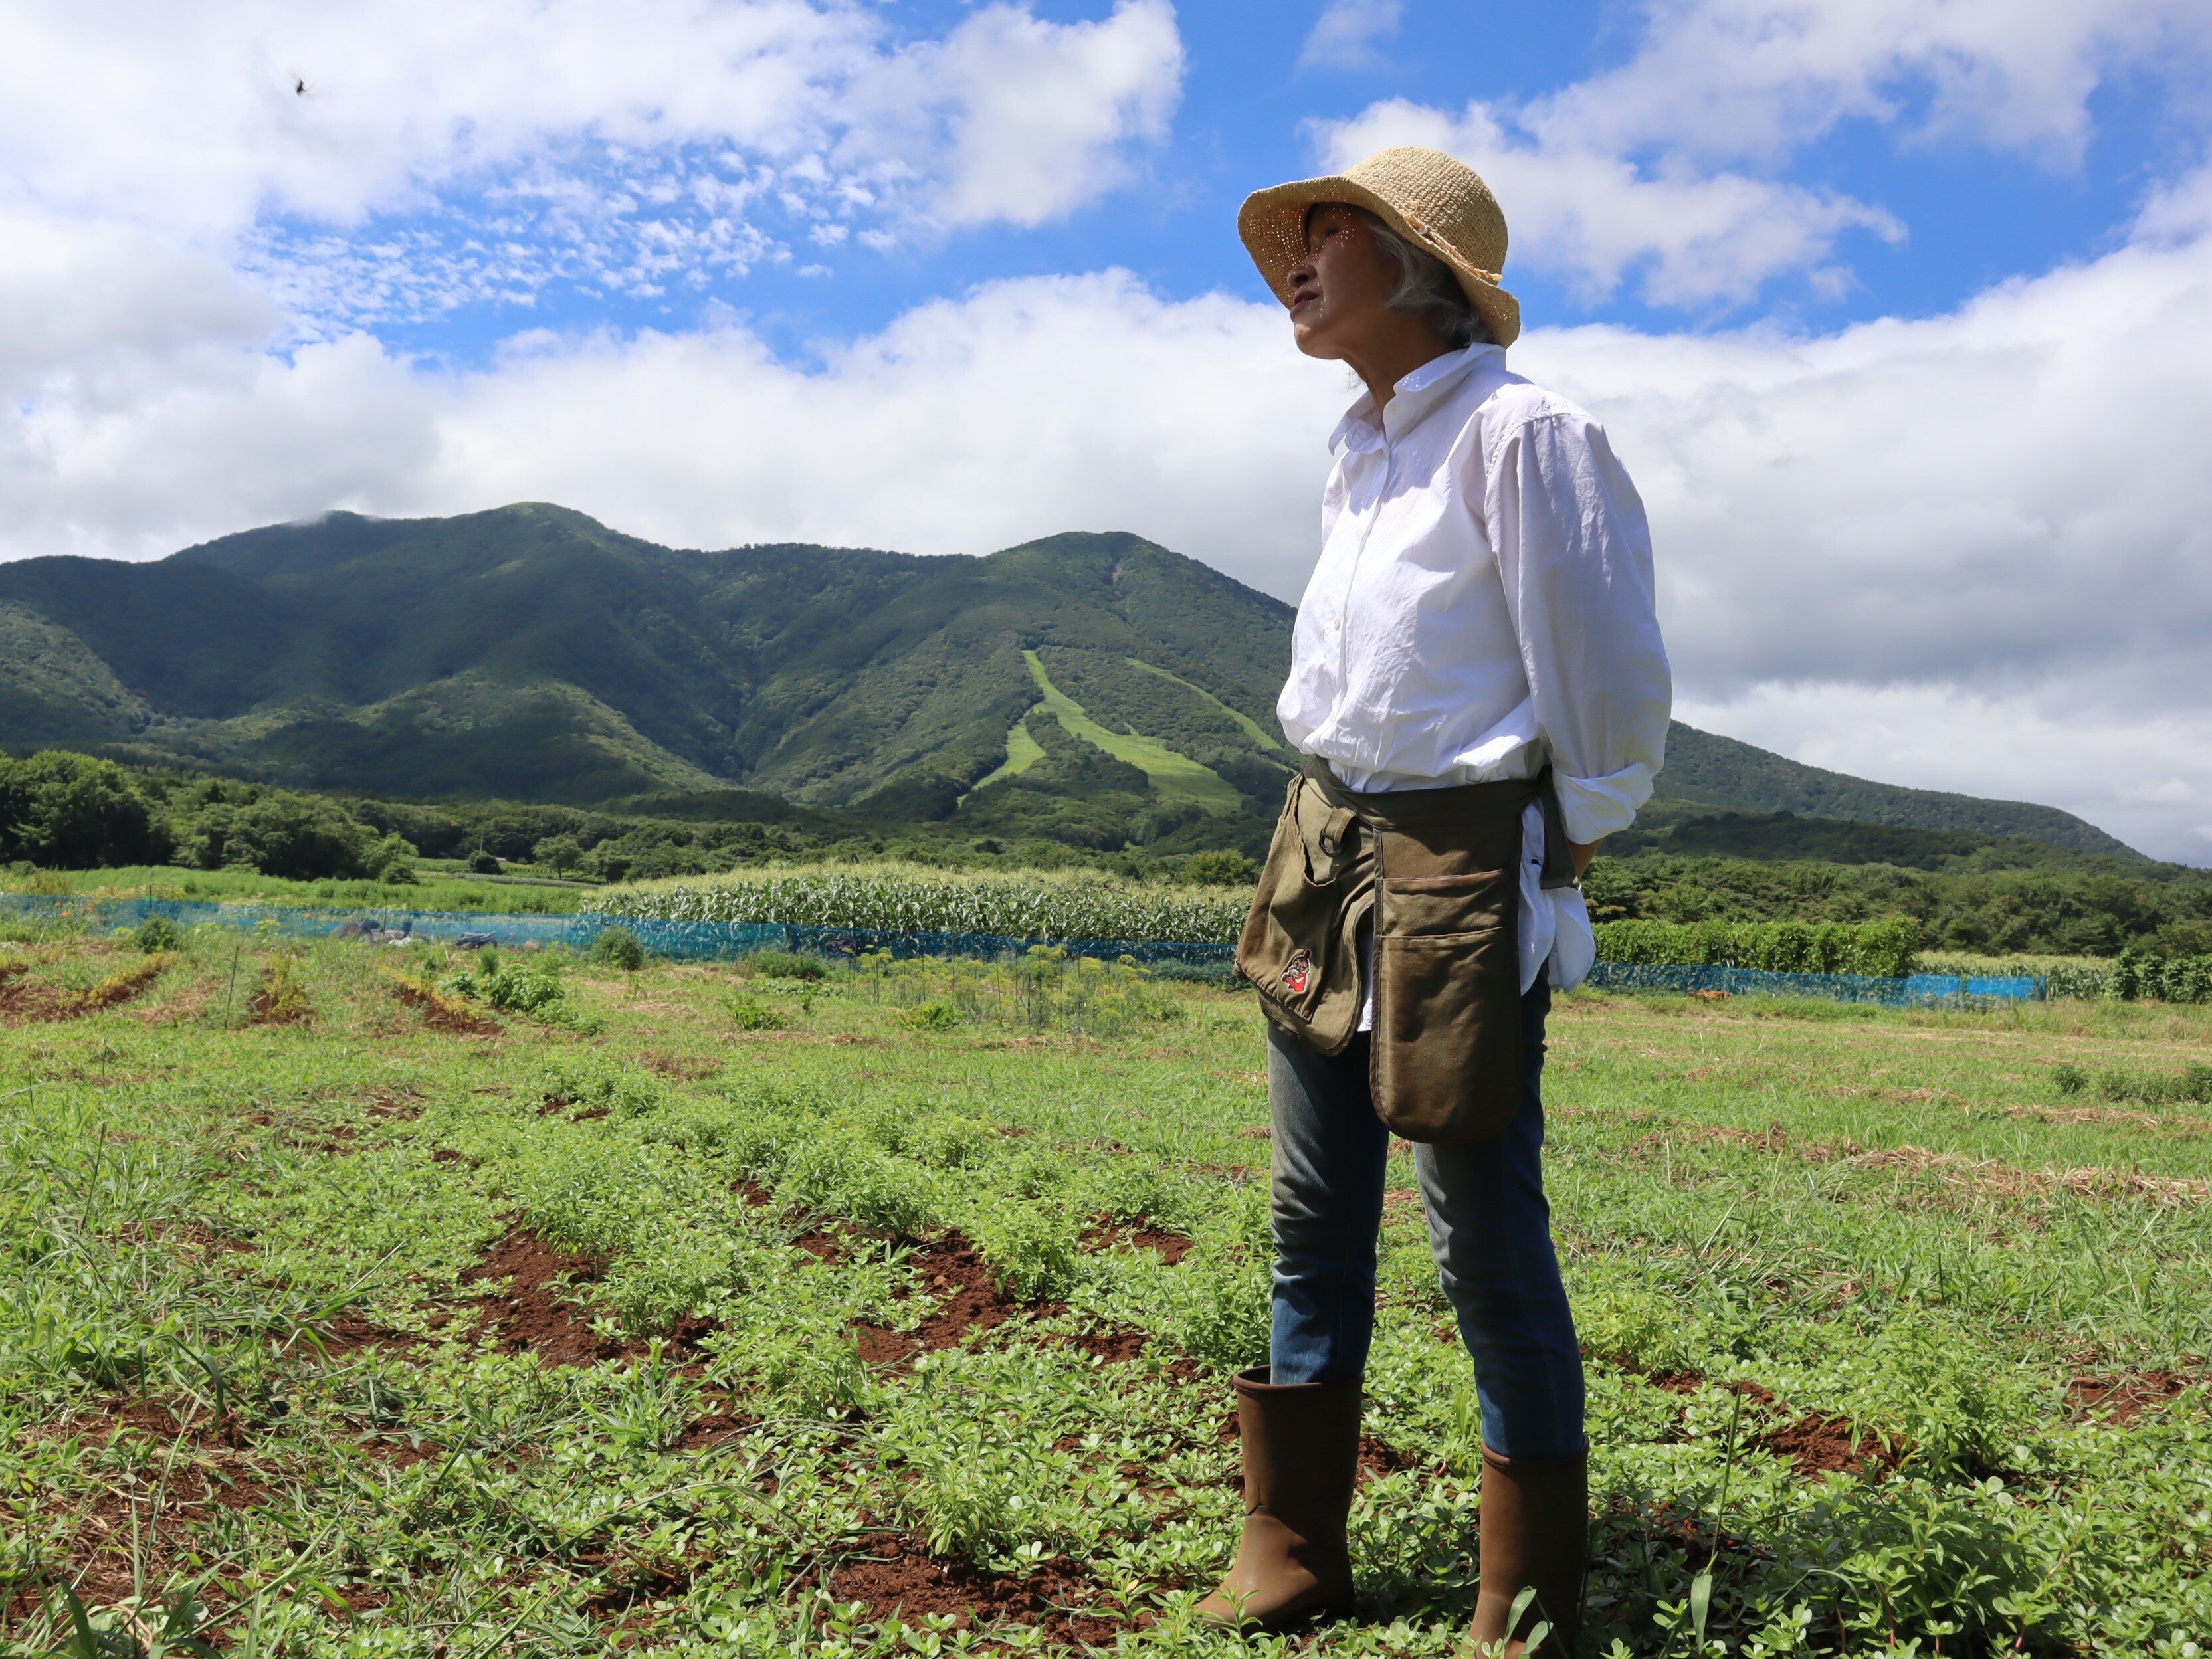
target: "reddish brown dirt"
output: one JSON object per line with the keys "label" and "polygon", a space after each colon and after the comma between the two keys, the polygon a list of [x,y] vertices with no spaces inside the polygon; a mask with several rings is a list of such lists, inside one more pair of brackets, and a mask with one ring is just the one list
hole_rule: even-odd
{"label": "reddish brown dirt", "polygon": [[322,1351],[336,1357],[370,1349],[380,1351],[403,1351],[414,1345],[417,1339],[407,1334],[397,1332],[355,1314],[346,1314],[315,1328]]}
{"label": "reddish brown dirt", "polygon": [[696,1081],[718,1075],[723,1068],[723,1061],[714,1057],[679,1056],[648,1052],[641,1057],[642,1065],[654,1073],[682,1080]]}
{"label": "reddish brown dirt", "polygon": [[412,1091],[405,1096],[390,1090],[371,1090],[367,1095],[367,1115],[373,1118],[401,1121],[411,1121],[420,1116],[421,1108],[411,1097]]}
{"label": "reddish brown dirt", "polygon": [[506,1289],[489,1291],[482,1299],[486,1328],[496,1332],[501,1352],[532,1352],[546,1365],[586,1364],[642,1349],[642,1346],[606,1341],[592,1331],[586,1312],[568,1298],[567,1283],[585,1284],[598,1279],[604,1264],[585,1256],[563,1251],[527,1230],[517,1229],[492,1246],[480,1263],[462,1276],[470,1281],[508,1280]]}
{"label": "reddish brown dirt", "polygon": [[1103,1611],[1104,1593],[1079,1565],[1064,1557],[1046,1562],[1024,1576],[985,1571],[964,1561],[933,1559],[920,1540],[904,1534],[884,1534],[863,1537],[858,1547],[863,1554],[837,1568],[830,1579],[830,1592],[840,1602],[861,1601],[871,1622],[882,1625],[896,1616],[917,1625],[924,1615],[951,1615],[961,1630],[1001,1621],[1037,1628],[1048,1644],[1109,1647],[1130,1624]]}
{"label": "reddish brown dirt", "polygon": [[1073,1340],[1079,1349],[1107,1363],[1127,1363],[1139,1358],[1147,1349],[1149,1340],[1144,1333],[1126,1328],[1118,1328],[1109,1330],[1086,1333]]}
{"label": "reddish brown dirt", "polygon": [[263,1025],[308,1024],[313,1022],[313,1008],[303,1000],[283,1001],[276,996],[273,978],[265,976],[263,984],[248,1000],[248,1012],[254,1024]]}
{"label": "reddish brown dirt", "polygon": [[1869,1473],[1880,1478],[1893,1473],[1902,1460],[1902,1451],[1887,1449],[1875,1436],[1853,1437],[1848,1419],[1808,1415],[1762,1437],[1759,1444],[1788,1459],[1799,1475],[1810,1480],[1831,1473]]}
{"label": "reddish brown dirt", "polygon": [[1088,1251],[1103,1251],[1123,1246],[1152,1249],[1160,1254],[1168,1266],[1176,1266],[1194,1246],[1192,1239],[1164,1230],[1144,1217],[1125,1225],[1100,1216],[1083,1235],[1082,1246]]}
{"label": "reddish brown dirt", "polygon": [[681,1565],[623,1562],[616,1566],[607,1587],[586,1598],[581,1605],[586,1612],[603,1617],[624,1613],[635,1607],[683,1592],[691,1583],[692,1571]]}
{"label": "reddish brown dirt", "polygon": [[957,1347],[972,1331],[991,1328],[1021,1313],[1050,1316],[1065,1310],[1064,1304],[1024,1303],[1002,1294],[994,1273],[967,1239],[957,1231],[951,1231],[919,1248],[910,1258],[923,1294],[937,1301],[937,1310],[910,1333],[866,1324],[854,1326],[862,1359],[871,1364],[903,1367],[918,1353]]}
{"label": "reddish brown dirt", "polygon": [[1358,1480],[1364,1481],[1422,1467],[1418,1460],[1387,1444],[1370,1434],[1362,1434],[1359,1444]]}
{"label": "reddish brown dirt", "polygon": [[[244,1455],[251,1433],[234,1410],[218,1419],[203,1413],[186,1423],[160,1403],[113,1395],[95,1409],[71,1413],[65,1431],[101,1446],[125,1434],[193,1447],[193,1455],[169,1462],[158,1493],[150,1481],[129,1494],[110,1490],[76,1516],[65,1559],[66,1577],[88,1606],[114,1602],[135,1593],[134,1564],[143,1564],[148,1582],[160,1582],[184,1565],[191,1540],[185,1530],[222,1510],[244,1510],[267,1503],[271,1496],[258,1469]],[[40,1586],[22,1583],[9,1600],[9,1612],[28,1613]]]}
{"label": "reddish brown dirt", "polygon": [[419,1012],[425,1024],[432,1029],[458,1035],[494,1036],[502,1034],[502,1028],[495,1022],[477,1014],[455,1000],[405,981],[395,983],[392,993],[399,1001]]}
{"label": "reddish brown dirt", "polygon": [[[639,1358],[647,1352],[645,1339],[604,1340],[591,1329],[591,1316],[573,1297],[572,1287],[593,1283],[605,1264],[591,1257],[563,1250],[526,1228],[517,1228],[491,1247],[477,1265],[461,1275],[466,1282],[508,1281],[505,1289],[487,1291],[479,1300],[483,1330],[495,1334],[501,1352],[533,1352],[544,1365],[586,1365],[607,1359]],[[689,1354],[719,1328],[711,1321],[687,1315],[666,1341],[672,1353]]]}
{"label": "reddish brown dirt", "polygon": [[117,974],[84,991],[70,991],[20,980],[29,963],[12,963],[0,975],[0,1016],[14,1023],[59,1022],[80,1018],[135,1000],[169,964],[170,958],[156,957]]}
{"label": "reddish brown dirt", "polygon": [[2105,1416],[2116,1425],[2124,1426],[2136,1421],[2146,1411],[2172,1399],[2202,1379],[2162,1370],[2100,1376],[2084,1375],[2075,1376],[2069,1383],[2069,1402],[2077,1414]]}

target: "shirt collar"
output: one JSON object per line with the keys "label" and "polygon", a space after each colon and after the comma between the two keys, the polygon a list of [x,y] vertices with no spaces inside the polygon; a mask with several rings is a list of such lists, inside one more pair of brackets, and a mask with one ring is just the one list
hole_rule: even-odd
{"label": "shirt collar", "polygon": [[1330,437],[1330,448],[1364,453],[1383,447],[1387,436],[1401,435],[1437,404],[1471,368],[1490,354],[1502,354],[1504,349],[1490,343],[1477,343],[1431,360],[1396,381],[1387,412],[1379,418],[1372,394],[1364,391],[1342,417]]}

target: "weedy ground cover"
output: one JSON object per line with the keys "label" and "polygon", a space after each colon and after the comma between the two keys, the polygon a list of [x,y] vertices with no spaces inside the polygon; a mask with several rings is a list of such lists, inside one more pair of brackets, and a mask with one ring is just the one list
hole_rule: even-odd
{"label": "weedy ground cover", "polygon": [[[1243,1641],[1195,1628],[1189,1609],[1227,1562],[1239,1510],[1225,1374],[1265,1357],[1267,1310],[1264,1036],[1250,996],[1042,955],[1011,963],[602,963],[189,933],[174,940],[41,937],[18,927],[0,965],[0,1636],[16,1648],[322,1656],[550,1654],[853,1655],[1091,1648],[1141,1653],[1447,1654],[1473,1598],[1477,1417],[1467,1366],[1434,1285],[1407,1148],[1394,1156],[1355,1539],[1358,1612],[1307,1638]],[[2068,1077],[2185,1078],[2212,1057],[2207,1010],[2055,1003],[1983,1013],[1576,995],[1553,1020],[1548,1181],[1592,1380],[1595,1649],[1633,1653],[2188,1654],[2212,1627],[2211,1108],[2187,1090],[2068,1091]]]}
{"label": "weedy ground cover", "polygon": [[210,871],[163,866],[76,871],[16,869],[5,876],[9,890],[103,898],[154,898],[307,907],[340,907],[387,910],[467,911],[558,915],[576,912],[594,890],[586,887],[488,881],[424,863],[411,884],[394,885],[374,880],[302,880],[262,875],[252,870],[224,869]]}

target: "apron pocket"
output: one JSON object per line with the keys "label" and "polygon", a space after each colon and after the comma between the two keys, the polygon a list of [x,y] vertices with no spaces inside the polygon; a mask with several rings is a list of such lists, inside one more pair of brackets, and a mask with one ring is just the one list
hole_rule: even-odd
{"label": "apron pocket", "polygon": [[[1467,1146],[1488,1139],[1504,1129],[1519,1110],[1523,1082],[1516,928],[1497,926],[1468,932],[1386,934],[1376,939],[1376,995],[1371,1081],[1377,1114],[1391,1130],[1411,1141]],[[1429,887],[1437,906],[1473,904],[1473,887],[1464,886],[1449,896]],[[1443,882],[1495,884],[1495,876],[1438,878]],[[1403,921],[1395,883],[1387,902]]]}
{"label": "apron pocket", "polygon": [[1385,936],[1467,936],[1506,927],[1516,894],[1516,872],[1483,871],[1471,873],[1418,878],[1389,878],[1383,882],[1382,930]]}

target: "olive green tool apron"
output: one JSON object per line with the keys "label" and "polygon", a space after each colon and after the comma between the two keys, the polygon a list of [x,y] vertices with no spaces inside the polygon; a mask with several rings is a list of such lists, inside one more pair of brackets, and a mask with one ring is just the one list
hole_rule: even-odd
{"label": "olive green tool apron", "polygon": [[1415,790],[1361,793],[1345,788],[1322,763],[1309,757],[1305,772],[1291,782],[1235,960],[1277,1026],[1327,1054],[1341,1054],[1356,1034],[1366,999],[1364,932],[1372,927],[1374,1012],[1370,1071],[1376,1110],[1391,1131],[1409,1140],[1449,1145],[1479,1144],[1501,1131],[1519,1109],[1524,1088],[1518,928],[1522,811],[1532,799],[1544,801],[1547,821],[1544,886],[1573,885],[1576,878],[1548,769],[1540,778]]}

